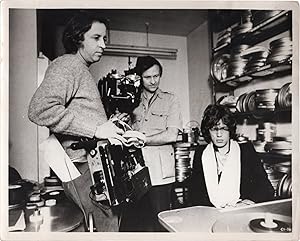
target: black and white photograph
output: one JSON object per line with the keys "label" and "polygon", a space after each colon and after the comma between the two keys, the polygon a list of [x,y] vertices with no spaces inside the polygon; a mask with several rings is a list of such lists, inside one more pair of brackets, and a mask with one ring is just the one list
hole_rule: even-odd
{"label": "black and white photograph", "polygon": [[1,175],[1,240],[208,240],[299,240],[299,235],[299,84],[299,3],[295,1],[155,1],[85,1],[5,1],[1,2]]}

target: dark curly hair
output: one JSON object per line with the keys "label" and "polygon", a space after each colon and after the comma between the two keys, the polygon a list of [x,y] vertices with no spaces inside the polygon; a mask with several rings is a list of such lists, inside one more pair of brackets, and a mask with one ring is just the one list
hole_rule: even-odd
{"label": "dark curly hair", "polygon": [[208,105],[204,112],[203,118],[201,124],[201,131],[204,138],[207,143],[211,143],[211,138],[209,130],[214,126],[216,126],[219,121],[222,120],[222,121],[229,129],[230,134],[230,138],[234,139],[236,136],[236,123],[235,119],[230,111],[228,107],[221,105],[218,104],[214,105],[210,104],[212,105]]}
{"label": "dark curly hair", "polygon": [[162,76],[162,72],[163,70],[162,66],[159,61],[155,58],[151,56],[147,55],[149,56],[145,56],[139,57],[137,59],[135,68],[134,68],[137,75],[142,76],[143,73],[150,68],[155,65],[158,65],[159,67],[160,72],[160,76]]}
{"label": "dark curly hair", "polygon": [[85,11],[79,11],[69,20],[67,24],[63,33],[63,40],[62,38],[63,43],[66,53],[68,53],[75,54],[78,50],[80,48],[81,44],[84,40],[84,34],[88,31],[89,31],[91,27],[94,22],[98,22],[102,23],[107,26],[106,21],[106,20],[101,18],[97,16],[93,13]]}

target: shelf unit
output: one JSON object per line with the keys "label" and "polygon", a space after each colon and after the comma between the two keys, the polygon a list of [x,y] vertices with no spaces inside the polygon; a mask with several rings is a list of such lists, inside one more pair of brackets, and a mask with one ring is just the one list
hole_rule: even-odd
{"label": "shelf unit", "polygon": [[286,72],[284,71],[290,72],[292,68],[292,59],[290,58],[285,60],[274,63],[268,64],[259,68],[258,68],[254,71],[252,71],[246,72],[239,76],[231,76],[225,79],[221,80],[220,79],[220,84],[225,84],[232,87],[237,87],[240,85],[247,84],[247,83],[255,78],[260,77],[264,77],[272,75],[281,72]]}
{"label": "shelf unit", "polygon": [[[212,48],[212,59],[217,56],[225,53],[229,53],[232,48],[237,46],[241,44],[247,44],[253,46],[281,33],[291,28],[291,19],[292,15],[291,11],[284,10],[279,13],[271,18],[267,19],[251,29],[244,33],[236,36],[232,38],[230,43],[226,43],[216,47]],[[251,71],[245,72],[238,76],[230,76],[217,82],[218,81],[214,81],[214,85],[227,85],[230,89],[231,87],[235,88],[240,85],[244,85],[248,83],[252,80],[259,77],[264,77],[281,72],[287,72],[291,71],[292,65],[292,57],[284,60],[277,62],[270,63]],[[214,46],[213,36],[211,45]]]}
{"label": "shelf unit", "polygon": [[[215,47],[214,43],[213,32],[211,35],[211,42],[212,50],[211,52],[212,64],[214,59],[224,54],[228,55],[232,49],[242,44],[246,44],[250,46],[254,46],[279,35],[287,31],[291,31],[292,11],[287,11],[283,10],[274,16],[266,19],[250,29],[246,32],[232,38],[230,42]],[[255,85],[260,81],[267,81],[273,78],[278,78],[278,76],[290,76],[292,72],[292,57],[278,62],[269,63],[252,71],[244,72],[238,76],[230,76],[220,80],[213,79],[212,86],[212,92],[215,102],[217,92],[223,89],[231,94],[238,88],[246,87],[253,81],[257,79],[253,85],[255,91]],[[240,112],[236,111],[235,115],[237,119],[249,119],[253,122],[260,124],[267,122],[280,116],[289,117],[285,120],[291,121],[291,116],[292,108],[280,109],[276,107],[275,110],[257,110],[250,112]],[[258,151],[259,156],[263,162],[269,165],[277,165],[281,162],[291,162],[292,155],[285,155],[267,152],[263,153]],[[281,185],[278,189],[282,188],[282,180],[278,182],[278,186]],[[290,181],[291,181],[291,178],[285,178]],[[286,192],[285,194],[282,196],[286,196]],[[277,195],[276,198],[280,198]],[[271,181],[273,184],[274,180]]]}
{"label": "shelf unit", "polygon": [[226,43],[216,47],[212,50],[213,54],[215,54],[222,51],[222,52],[227,50],[233,45],[235,45],[245,41],[251,43],[252,45],[256,45],[256,44],[265,40],[271,36],[269,35],[277,35],[285,30],[285,28],[288,24],[289,29],[291,26],[291,12],[289,11],[283,10],[278,14],[262,22],[245,33],[237,36],[231,40],[231,43]]}
{"label": "shelf unit", "polygon": [[259,157],[264,160],[268,162],[269,163],[276,164],[281,161],[283,162],[284,161],[290,161],[291,159],[291,155],[286,155],[274,153],[266,152],[263,153],[261,152],[257,154],[259,155]]}
{"label": "shelf unit", "polygon": [[[276,109],[272,111],[270,110],[257,110],[250,112],[240,112],[236,111],[234,114],[236,118],[250,118],[259,119],[265,117],[264,119],[272,119],[274,116],[283,114],[291,117],[291,113],[292,109],[290,108],[276,108]],[[261,118],[258,118],[259,117]]]}

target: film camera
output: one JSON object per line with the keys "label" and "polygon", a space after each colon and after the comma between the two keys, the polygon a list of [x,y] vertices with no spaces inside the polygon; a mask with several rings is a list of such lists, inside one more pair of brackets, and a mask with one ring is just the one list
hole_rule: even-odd
{"label": "film camera", "polygon": [[119,143],[112,143],[108,140],[103,140],[93,139],[80,142],[72,146],[73,149],[85,148],[88,153],[88,163],[92,178],[93,185],[91,186],[91,190],[95,197],[96,201],[111,206],[116,206],[124,202],[134,202],[140,199],[151,187],[151,182],[148,169],[144,164],[144,160],[142,154],[141,149],[133,146],[127,147]]}
{"label": "film camera", "polygon": [[115,70],[113,70],[105,77],[99,80],[98,87],[100,94],[107,116],[111,116],[113,114],[117,111],[124,113],[131,113],[135,107],[137,107],[139,103],[141,90],[140,85],[140,76],[134,73],[134,69],[131,69],[123,72],[126,74],[122,75]]}
{"label": "film camera", "polygon": [[[88,140],[79,144],[87,150],[88,154],[88,161],[89,167],[92,177],[93,186],[90,188],[95,196],[97,202],[106,203],[111,206],[116,206],[123,202],[133,202],[141,198],[151,187],[151,182],[148,168],[144,165],[144,161],[141,148],[136,142],[135,144],[118,142],[114,143],[110,140]],[[126,113],[131,113],[138,106],[140,99],[141,87],[140,76],[134,73],[134,69],[130,69],[121,74],[113,69],[107,76],[99,80],[98,88],[108,119],[117,112]],[[121,121],[113,122],[120,128],[124,129],[125,133],[129,130],[133,132],[128,125],[120,125]]]}

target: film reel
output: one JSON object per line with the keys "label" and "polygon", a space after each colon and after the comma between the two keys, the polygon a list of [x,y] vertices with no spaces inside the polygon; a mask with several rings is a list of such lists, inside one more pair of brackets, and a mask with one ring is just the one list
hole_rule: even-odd
{"label": "film reel", "polygon": [[292,231],[291,225],[290,223],[278,220],[274,220],[271,222],[275,225],[272,227],[266,224],[265,220],[261,218],[262,219],[255,219],[250,221],[249,226],[254,232],[261,233],[288,233]]}

